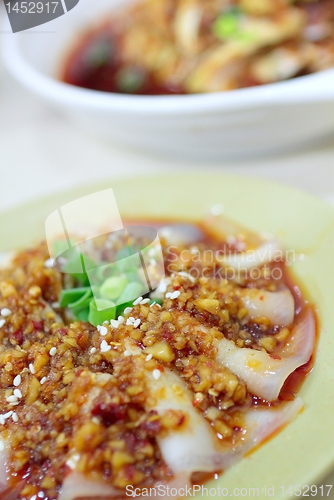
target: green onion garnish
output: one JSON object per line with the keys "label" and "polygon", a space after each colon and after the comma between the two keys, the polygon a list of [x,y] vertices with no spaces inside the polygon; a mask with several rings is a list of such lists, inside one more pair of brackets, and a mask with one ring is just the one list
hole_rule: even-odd
{"label": "green onion garnish", "polygon": [[120,297],[125,288],[128,283],[127,277],[117,276],[119,277],[115,277],[111,277],[106,279],[100,288],[99,293],[102,298],[110,300],[114,300]]}
{"label": "green onion garnish", "polygon": [[89,314],[89,308],[85,308],[77,312],[75,316],[76,318],[77,319],[84,322],[89,322],[89,318],[88,320]]}
{"label": "green onion garnish", "polygon": [[241,34],[240,25],[240,9],[232,7],[226,10],[217,17],[213,24],[212,29],[213,33],[219,38],[223,39],[223,40],[237,37]]}
{"label": "green onion garnish", "polygon": [[88,286],[88,288],[84,295],[81,297],[76,301],[69,304],[68,305],[69,308],[71,308],[75,315],[77,310],[78,311],[88,307],[90,303],[92,295],[92,291]]}
{"label": "green onion garnish", "polygon": [[89,287],[79,287],[77,288],[65,289],[61,291],[59,298],[60,307],[64,308],[75,302],[79,300],[85,295],[87,291],[91,292],[91,288]]}
{"label": "green onion garnish", "polygon": [[127,284],[122,293],[118,298],[117,300],[117,304],[120,305],[124,304],[132,300],[133,301],[138,297],[140,296],[144,289],[143,284],[138,282],[132,282]]}
{"label": "green onion garnish", "polygon": [[[116,315],[116,306],[114,302],[102,299],[96,299],[97,303],[92,299],[89,305],[89,311],[88,320],[93,326],[102,325],[104,321],[108,320],[115,319]],[[102,309],[98,311],[97,306]]]}
{"label": "green onion garnish", "polygon": [[116,75],[116,80],[117,86],[120,92],[129,93],[133,93],[137,92],[144,86],[146,78],[145,72],[141,68],[137,67],[131,67],[127,66],[129,67],[124,67],[119,70]]}

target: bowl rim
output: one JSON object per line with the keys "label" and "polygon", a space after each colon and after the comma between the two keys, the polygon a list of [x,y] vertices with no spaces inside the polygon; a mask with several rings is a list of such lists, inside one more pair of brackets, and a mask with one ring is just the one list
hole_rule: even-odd
{"label": "bowl rim", "polygon": [[22,41],[27,41],[26,32],[3,36],[2,51],[5,66],[14,77],[33,92],[54,103],[60,103],[76,108],[95,108],[95,110],[120,112],[131,115],[160,116],[205,114],[209,113],[214,115],[236,110],[245,110],[251,108],[271,105],[316,103],[321,102],[334,101],[334,67],[311,74],[273,83],[227,91],[182,95],[142,96],[98,91],[77,87],[58,80],[54,77],[44,74],[27,61],[21,49]]}

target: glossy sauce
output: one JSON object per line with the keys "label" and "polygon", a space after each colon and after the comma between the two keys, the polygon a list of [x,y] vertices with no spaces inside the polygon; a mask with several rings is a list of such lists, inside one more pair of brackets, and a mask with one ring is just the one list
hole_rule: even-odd
{"label": "glossy sauce", "polygon": [[109,23],[105,23],[101,26],[89,31],[79,40],[66,60],[64,68],[60,76],[62,81],[69,84],[88,89],[106,92],[140,95],[155,95],[184,94],[183,88],[178,87],[166,87],[157,82],[153,76],[138,65],[125,63],[121,58],[122,50],[122,38],[116,27]]}

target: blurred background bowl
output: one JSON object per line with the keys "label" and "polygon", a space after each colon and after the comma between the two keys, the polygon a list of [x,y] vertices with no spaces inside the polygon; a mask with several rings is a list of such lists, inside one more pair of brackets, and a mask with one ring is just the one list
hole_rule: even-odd
{"label": "blurred background bowl", "polygon": [[[118,0],[80,0],[77,6],[71,11],[41,28],[3,36],[3,58],[9,70],[19,81],[46,101],[65,113],[82,129],[115,143],[168,156],[207,160],[277,152],[303,146],[324,136],[334,130],[334,69],[328,70],[282,82],[226,92],[173,96],[138,96],[106,93],[79,88],[60,82],[57,78],[68,48],[80,31],[100,17],[105,17],[115,7],[126,2]],[[9,23],[4,19],[4,31],[10,31]]]}

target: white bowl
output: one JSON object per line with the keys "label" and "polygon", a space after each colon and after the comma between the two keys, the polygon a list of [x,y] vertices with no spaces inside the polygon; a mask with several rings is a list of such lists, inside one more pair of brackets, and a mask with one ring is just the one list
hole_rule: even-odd
{"label": "white bowl", "polygon": [[[173,96],[137,96],[114,94],[82,89],[57,81],[57,74],[69,43],[78,32],[88,24],[109,12],[112,8],[129,0],[80,0],[79,4],[67,14],[39,28],[20,33],[3,35],[3,56],[8,69],[26,86],[59,109],[63,109],[81,127],[112,142],[168,155],[187,157],[193,159],[212,159],[277,151],[305,144],[334,130],[334,68],[311,75],[269,85],[217,93]],[[9,23],[5,20],[5,30],[10,30]]]}

